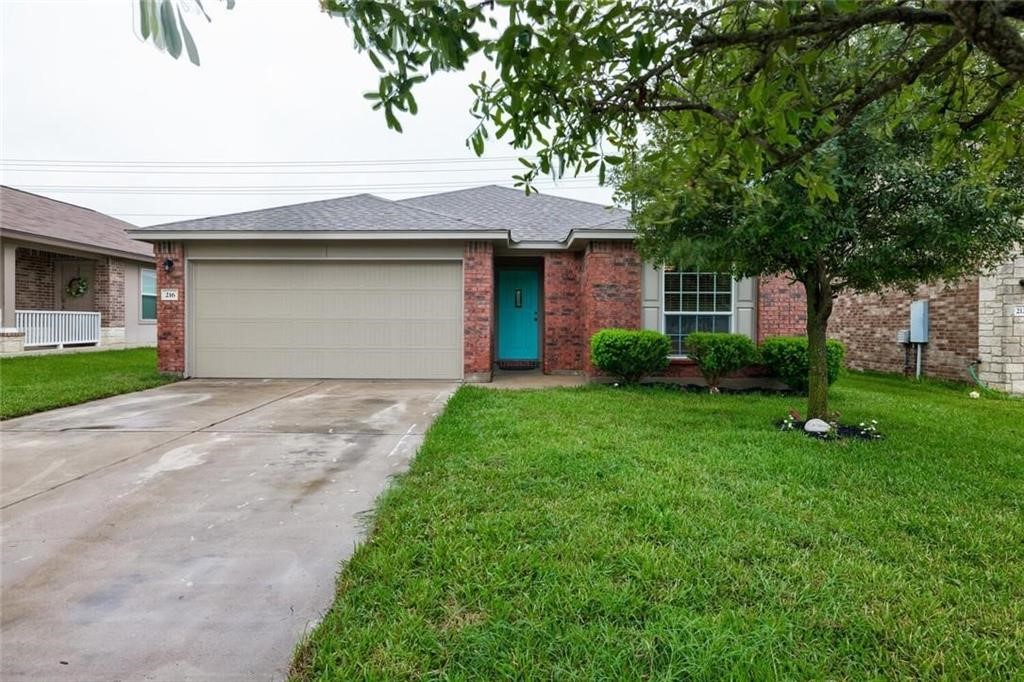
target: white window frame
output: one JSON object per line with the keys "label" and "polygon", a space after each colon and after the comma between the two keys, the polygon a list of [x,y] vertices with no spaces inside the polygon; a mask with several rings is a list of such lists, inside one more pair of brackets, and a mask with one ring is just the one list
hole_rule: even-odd
{"label": "white window frame", "polygon": [[143,312],[144,280],[144,274],[147,270],[153,272],[154,291],[153,296],[155,303],[158,299],[157,276],[156,267],[139,266],[139,287],[138,310],[138,318],[140,323],[157,323],[157,317],[150,318],[144,317]]}
{"label": "white window frame", "polygon": [[[737,289],[739,280],[734,277],[730,277],[730,310],[726,312],[671,312],[666,310],[665,301],[666,292],[665,285],[665,274],[671,272],[682,274],[694,273],[701,274],[729,274],[696,270],[670,269],[663,266],[657,269],[659,277],[658,285],[659,297],[659,331],[667,335],[666,315],[673,315],[677,316],[716,315],[729,317],[729,333],[735,333],[737,305]],[[669,359],[689,359],[689,355],[683,354],[670,354]]]}

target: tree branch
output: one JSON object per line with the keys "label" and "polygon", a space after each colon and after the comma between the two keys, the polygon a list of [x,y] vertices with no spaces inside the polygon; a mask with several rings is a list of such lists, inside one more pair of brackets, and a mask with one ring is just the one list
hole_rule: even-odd
{"label": "tree branch", "polygon": [[922,10],[900,6],[893,6],[858,12],[834,18],[823,18],[819,21],[799,21],[799,16],[790,26],[779,29],[768,29],[757,31],[744,31],[731,33],[707,34],[691,37],[691,45],[696,48],[713,49],[742,45],[759,45],[779,42],[796,37],[806,37],[824,33],[839,33],[871,25],[902,24],[953,25],[954,21],[948,12],[933,10]]}
{"label": "tree branch", "polygon": [[1013,76],[1000,87],[985,107],[966,122],[961,123],[961,129],[966,132],[973,130],[990,117],[1005,99],[1007,95],[1015,89],[1024,78],[1024,74],[1017,74]]}
{"label": "tree branch", "polygon": [[897,89],[911,84],[940,61],[951,51],[965,39],[960,33],[954,32],[944,40],[928,49],[922,57],[902,73],[895,74],[881,81],[872,88],[863,92],[851,100],[845,107],[830,131],[821,137],[810,140],[773,160],[772,167],[777,168],[796,161],[825,142],[835,137],[848,127],[866,107]]}

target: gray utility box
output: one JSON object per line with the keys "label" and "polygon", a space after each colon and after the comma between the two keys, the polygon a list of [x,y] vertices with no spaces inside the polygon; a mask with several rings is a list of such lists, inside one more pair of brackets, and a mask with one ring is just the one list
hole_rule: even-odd
{"label": "gray utility box", "polygon": [[928,343],[929,315],[929,301],[925,299],[912,301],[910,309],[910,328],[909,339],[910,343]]}

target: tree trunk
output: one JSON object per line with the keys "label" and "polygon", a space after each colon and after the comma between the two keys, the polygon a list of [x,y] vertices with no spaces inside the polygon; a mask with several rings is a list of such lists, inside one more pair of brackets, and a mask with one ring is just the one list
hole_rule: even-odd
{"label": "tree trunk", "polygon": [[828,321],[831,314],[833,301],[830,283],[820,267],[810,272],[804,283],[807,306],[807,327],[809,362],[808,391],[808,418],[828,419],[828,387],[827,340]]}

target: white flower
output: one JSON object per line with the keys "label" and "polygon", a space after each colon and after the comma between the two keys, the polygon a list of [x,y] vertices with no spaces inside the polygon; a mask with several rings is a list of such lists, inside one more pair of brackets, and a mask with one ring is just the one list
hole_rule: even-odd
{"label": "white flower", "polygon": [[980,393],[977,391],[972,391],[969,393],[969,397],[973,399],[976,399],[980,397]]}

